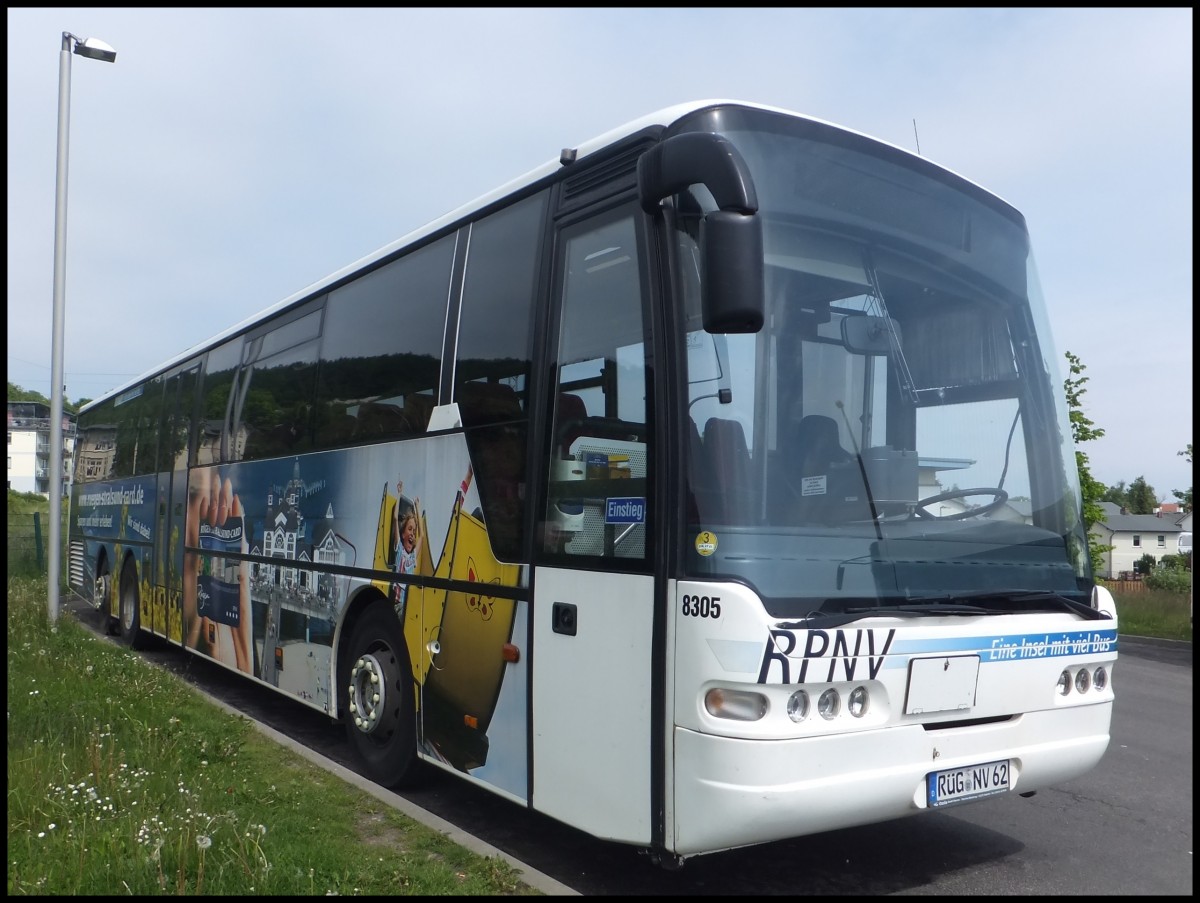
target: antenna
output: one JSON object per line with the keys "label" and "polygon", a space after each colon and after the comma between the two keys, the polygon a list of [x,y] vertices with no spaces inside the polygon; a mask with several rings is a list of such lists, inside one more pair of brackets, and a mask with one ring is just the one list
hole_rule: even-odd
{"label": "antenna", "polygon": [[916,142],[916,147],[918,155],[920,155],[919,137],[917,131],[917,126],[915,118],[913,118],[914,137]]}

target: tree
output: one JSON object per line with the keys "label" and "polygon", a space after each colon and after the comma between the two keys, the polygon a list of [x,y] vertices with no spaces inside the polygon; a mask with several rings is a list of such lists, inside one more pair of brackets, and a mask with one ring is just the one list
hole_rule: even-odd
{"label": "tree", "polygon": [[1139,476],[1130,484],[1127,494],[1127,506],[1131,514],[1153,514],[1158,506],[1157,496],[1152,486],[1147,483],[1143,476]]}
{"label": "tree", "polygon": [[[1190,513],[1192,510],[1192,487],[1189,486],[1186,490],[1172,490],[1173,495],[1180,501],[1184,511]],[[1185,456],[1189,464],[1192,464],[1192,444],[1188,442],[1186,449],[1177,453],[1180,456]]]}
{"label": "tree", "polygon": [[[38,402],[52,407],[52,400],[38,392],[31,390],[27,390],[18,385],[8,382],[8,395],[7,400],[11,402],[15,401]],[[90,399],[82,398],[73,404],[63,398],[63,410],[70,413],[75,413]]]}
{"label": "tree", "polygon": [[8,382],[8,401],[25,402],[37,402],[50,405],[52,401],[40,393],[31,390],[27,390],[15,384]]}
{"label": "tree", "polygon": [[1115,486],[1109,486],[1102,495],[1101,500],[1115,504],[1119,507],[1124,508],[1128,507],[1128,488],[1124,480],[1120,480]]}
{"label": "tree", "polygon": [[1094,524],[1105,520],[1104,512],[1099,503],[1106,491],[1104,485],[1092,477],[1087,455],[1077,449],[1079,444],[1102,437],[1105,431],[1097,427],[1082,411],[1082,397],[1086,390],[1084,386],[1089,379],[1081,374],[1086,368],[1077,356],[1068,351],[1065,355],[1069,364],[1070,375],[1064,382],[1072,434],[1076,447],[1076,458],[1081,494],[1081,515],[1088,538],[1088,547],[1093,573],[1100,573],[1103,569],[1103,555],[1113,546],[1096,544],[1089,532]]}

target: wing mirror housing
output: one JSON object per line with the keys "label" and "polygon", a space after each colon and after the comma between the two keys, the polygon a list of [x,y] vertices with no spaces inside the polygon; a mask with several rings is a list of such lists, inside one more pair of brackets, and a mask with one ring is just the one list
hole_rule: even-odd
{"label": "wing mirror housing", "polygon": [[648,213],[657,213],[662,200],[695,184],[704,184],[719,208],[704,215],[699,229],[703,272],[701,302],[705,331],[718,334],[759,332],[764,322],[764,265],[762,228],[753,181],[743,157],[729,139],[715,133],[699,132],[673,136],[654,146],[638,160],[638,179],[641,204]]}

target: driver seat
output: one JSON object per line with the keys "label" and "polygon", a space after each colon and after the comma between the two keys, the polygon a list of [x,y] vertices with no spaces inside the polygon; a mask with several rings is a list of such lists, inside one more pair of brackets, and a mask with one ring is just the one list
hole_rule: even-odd
{"label": "driver seat", "polygon": [[800,476],[813,476],[827,473],[830,465],[845,463],[853,459],[853,455],[841,446],[838,426],[833,418],[822,415],[807,415],[802,418],[796,426],[794,436],[795,459]]}

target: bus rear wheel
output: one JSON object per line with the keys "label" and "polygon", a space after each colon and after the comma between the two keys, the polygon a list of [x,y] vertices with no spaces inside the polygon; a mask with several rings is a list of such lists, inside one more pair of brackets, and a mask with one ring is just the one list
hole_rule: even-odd
{"label": "bus rear wheel", "polygon": [[97,566],[98,572],[93,585],[92,607],[98,612],[106,612],[110,603],[111,587],[112,580],[106,561],[102,559]]}
{"label": "bus rear wheel", "polygon": [[344,661],[339,668],[339,692],[344,723],[350,743],[365,767],[366,775],[383,786],[394,787],[408,782],[416,769],[416,714],[412,671],[401,625],[391,606],[381,602],[364,611],[353,626]]}
{"label": "bus rear wheel", "polygon": [[145,638],[140,626],[139,591],[135,567],[132,561],[127,561],[122,569],[119,587],[119,614],[117,630],[120,641],[130,648],[136,650],[143,648],[145,644]]}
{"label": "bus rear wheel", "polygon": [[90,603],[97,619],[96,623],[109,636],[116,636],[118,632],[118,620],[112,616],[112,590],[113,580],[107,558],[102,555],[96,565],[96,576],[93,583],[92,594]]}

